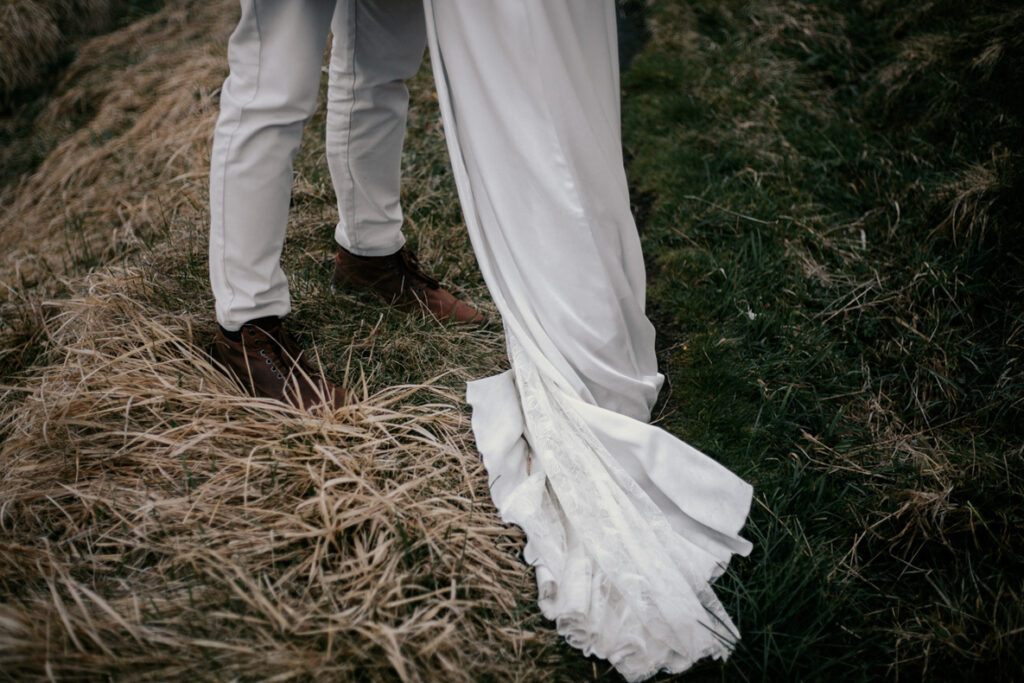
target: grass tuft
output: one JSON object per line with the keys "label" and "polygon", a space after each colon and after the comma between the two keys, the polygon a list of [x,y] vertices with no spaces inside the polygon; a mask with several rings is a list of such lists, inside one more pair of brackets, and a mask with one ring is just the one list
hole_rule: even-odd
{"label": "grass tuft", "polygon": [[[531,580],[518,558],[522,535],[496,520],[479,460],[467,440],[468,424],[459,396],[439,385],[397,385],[365,393],[361,402],[330,414],[310,414],[273,401],[250,398],[212,367],[198,340],[210,336],[210,320],[160,310],[151,276],[138,269],[91,275],[71,297],[46,305],[47,350],[28,382],[6,388],[0,418],[2,496],[0,584],[6,599],[0,626],[0,663],[14,677],[47,671],[56,676],[131,674],[133,678],[260,675],[418,679],[426,670],[450,680],[475,680],[498,667],[527,673],[533,663],[509,660],[539,639],[525,626],[520,601],[531,600]],[[365,378],[336,373],[350,385],[360,386]]]}

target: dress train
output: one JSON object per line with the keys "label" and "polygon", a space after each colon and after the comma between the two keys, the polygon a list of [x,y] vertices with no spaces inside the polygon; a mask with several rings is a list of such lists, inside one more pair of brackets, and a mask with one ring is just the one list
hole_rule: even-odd
{"label": "dress train", "polygon": [[639,240],[630,210],[621,154],[617,50],[612,0],[424,0],[431,57],[449,152],[467,226],[482,273],[505,326],[511,370],[468,384],[467,399],[473,409],[473,430],[488,473],[492,498],[504,521],[520,525],[528,538],[523,557],[536,569],[540,608],[572,645],[610,661],[628,680],[641,680],[660,671],[680,672],[702,657],[726,658],[740,635],[710,586],[734,554],[748,555],[751,545],[738,535],[751,505],[751,486],[691,446],[646,422],[663,381],[656,368],[653,328],[645,315],[645,274]]}

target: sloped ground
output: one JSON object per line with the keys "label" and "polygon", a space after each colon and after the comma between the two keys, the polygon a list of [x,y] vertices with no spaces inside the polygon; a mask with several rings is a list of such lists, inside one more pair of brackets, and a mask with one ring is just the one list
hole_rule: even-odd
{"label": "sloped ground", "polygon": [[[209,366],[201,349],[213,334],[212,302],[206,281],[206,169],[234,5],[176,0],[112,33],[75,44],[53,87],[15,106],[1,119],[0,283],[0,672],[11,678],[478,680],[615,680],[604,662],[589,662],[563,644],[536,611],[532,573],[520,563],[521,533],[497,521],[471,439],[461,383],[503,367],[503,341],[496,331],[457,332],[383,309],[374,300],[333,294],[327,285],[334,211],[318,113],[298,159],[292,220],[284,257],[293,287],[294,326],[331,374],[359,388],[363,401],[334,415],[306,414],[244,396]],[[718,588],[745,637],[728,664],[704,663],[685,680],[1009,680],[1021,674],[1022,444],[1021,130],[1021,13],[1009,3],[930,3],[928,12],[894,2],[651,2],[651,39],[624,80],[624,137],[651,276],[649,298],[669,386],[659,407],[660,423],[754,481],[757,499],[747,531],[756,551],[733,567]],[[427,68],[414,82],[403,194],[409,235],[426,263],[473,300],[489,305],[461,223]]]}
{"label": "sloped ground", "polygon": [[[2,443],[0,670],[12,678],[57,677],[203,678],[270,677],[475,680],[493,675],[537,679],[537,668],[557,665],[568,651],[536,612],[532,576],[520,560],[521,534],[500,524],[487,496],[486,479],[471,441],[461,383],[501,368],[504,343],[497,332],[451,332],[425,320],[384,310],[373,300],[331,294],[327,283],[334,209],[323,157],[322,115],[314,121],[297,168],[294,218],[285,259],[293,275],[297,330],[316,346],[329,373],[360,389],[365,400],[335,415],[311,415],[245,397],[210,366],[201,349],[213,333],[212,301],[205,282],[206,170],[218,88],[227,71],[224,50],[237,11],[223,3],[173,2],[122,30],[85,42],[31,122],[31,134],[4,149],[6,155],[44,154],[32,173],[5,187],[0,232],[3,248]],[[458,213],[427,68],[413,86],[405,206],[421,258],[487,305]]]}
{"label": "sloped ground", "polygon": [[744,640],[724,678],[772,680],[1009,680],[1021,677],[1022,565],[1024,547],[1016,530],[1024,516],[1022,412],[1024,405],[1024,256],[1021,245],[1024,186],[1024,70],[1024,15],[1016,3],[693,2],[656,6],[654,40],[625,78],[625,135],[636,199],[645,215],[644,246],[650,261],[650,309],[663,336],[662,364],[673,381],[664,424],[754,481],[759,500],[748,528],[757,549],[727,577]]}

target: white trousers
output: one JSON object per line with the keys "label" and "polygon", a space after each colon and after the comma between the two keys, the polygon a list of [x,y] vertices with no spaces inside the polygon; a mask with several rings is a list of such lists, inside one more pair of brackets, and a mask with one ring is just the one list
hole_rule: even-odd
{"label": "white trousers", "polygon": [[303,128],[316,109],[324,49],[329,30],[333,30],[327,108],[326,155],[338,202],[339,218],[334,237],[341,246],[358,255],[373,256],[392,254],[404,245],[400,202],[400,164],[409,96],[404,81],[417,73],[426,46],[422,0],[241,0],[241,18],[228,43],[229,74],[221,91],[221,112],[215,128],[210,177],[211,228],[209,250],[210,277],[219,324],[233,331],[249,320],[268,315],[285,315],[290,309],[288,283],[280,264],[291,193],[292,163],[300,142]]}

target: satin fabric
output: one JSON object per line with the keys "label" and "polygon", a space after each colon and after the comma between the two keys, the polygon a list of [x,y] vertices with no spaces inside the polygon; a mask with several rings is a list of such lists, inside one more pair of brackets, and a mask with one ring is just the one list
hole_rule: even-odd
{"label": "satin fabric", "polygon": [[609,660],[628,680],[640,680],[660,671],[680,672],[702,657],[726,658],[740,634],[709,586],[734,554],[747,555],[752,546],[738,535],[749,511],[752,487],[704,454],[647,421],[663,380],[656,367],[653,327],[645,316],[645,275],[639,239],[630,211],[621,151],[616,30],[612,0],[425,0],[427,35],[448,147],[464,215],[479,265],[505,326],[511,370],[468,384],[475,438],[488,472],[492,498],[503,519],[522,527],[528,537],[523,556],[536,570],[540,608],[574,647]]}

